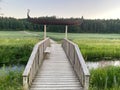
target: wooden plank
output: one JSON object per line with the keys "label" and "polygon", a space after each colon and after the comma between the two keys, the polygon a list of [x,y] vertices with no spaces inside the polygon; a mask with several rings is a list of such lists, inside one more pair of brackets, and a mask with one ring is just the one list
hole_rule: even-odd
{"label": "wooden plank", "polygon": [[80,84],[79,84],[80,82],[66,82],[68,83],[64,82],[58,82],[60,83],[52,82],[45,82],[47,83],[43,82],[34,82],[31,84],[36,85],[36,84],[41,85],[79,85],[80,86]]}
{"label": "wooden plank", "polygon": [[83,88],[81,87],[61,87],[63,88],[57,87],[59,88],[32,88],[29,90],[83,90]]}

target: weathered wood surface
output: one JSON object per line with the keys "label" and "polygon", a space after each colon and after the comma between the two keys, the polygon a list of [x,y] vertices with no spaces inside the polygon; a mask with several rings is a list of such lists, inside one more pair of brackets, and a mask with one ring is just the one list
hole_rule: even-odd
{"label": "weathered wood surface", "polygon": [[44,56],[44,52],[47,47],[50,46],[50,41],[48,37],[47,39],[46,39],[42,41],[41,41],[34,46],[33,50],[29,59],[26,67],[23,73],[23,86],[24,90],[28,90],[31,85],[34,78],[39,68],[42,63]]}
{"label": "weathered wood surface", "polygon": [[89,79],[90,75],[89,70],[88,70],[82,55],[79,49],[78,45],[77,45],[74,43],[66,39],[64,39],[62,44],[62,48],[63,47],[65,52],[71,63],[72,67],[73,67],[75,72],[76,72],[76,74],[78,77],[81,83],[81,84],[84,88],[84,90],[88,90],[89,86]]}
{"label": "weathered wood surface", "polygon": [[83,88],[82,88],[80,83],[74,72],[72,67],[69,61],[66,56],[65,51],[64,53],[62,46],[61,48],[61,44],[56,44],[53,42],[52,42],[50,55],[49,56],[47,59],[45,59],[42,65],[34,79],[34,80],[31,86],[30,90],[83,90]]}
{"label": "weathered wood surface", "polygon": [[47,54],[50,53],[50,47],[47,47],[45,51],[43,52]]}

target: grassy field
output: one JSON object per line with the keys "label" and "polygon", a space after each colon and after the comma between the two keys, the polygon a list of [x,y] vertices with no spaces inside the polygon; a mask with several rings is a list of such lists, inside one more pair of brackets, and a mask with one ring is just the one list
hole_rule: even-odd
{"label": "grassy field", "polygon": [[80,48],[85,60],[88,61],[93,61],[108,60],[119,60],[120,58],[120,39],[83,39],[85,40],[79,39],[81,40],[77,39],[74,39],[73,41],[78,44],[79,48]]}
{"label": "grassy field", "polygon": [[[34,38],[38,38],[42,39],[43,37],[43,32],[39,32],[29,31],[0,31],[0,38],[26,38],[30,37]],[[77,34],[79,33],[68,33],[68,38],[72,40],[75,39],[120,39],[120,34],[93,34],[83,33]],[[47,36],[52,38],[56,40],[60,40],[64,38],[65,37],[65,33],[55,33],[47,32]]]}
{"label": "grassy field", "polygon": [[[108,60],[117,60],[115,59],[119,60],[120,58],[120,34],[82,34],[68,33],[68,38],[74,42],[78,44],[79,48],[80,48],[83,55],[86,61],[91,61]],[[43,39],[43,32],[24,31],[0,31],[0,38],[5,39],[5,38],[22,39],[26,42],[25,39],[26,38]],[[53,33],[47,32],[47,36],[57,41],[59,41],[63,39],[65,35],[64,33]],[[1,40],[0,42],[2,42]]]}
{"label": "grassy field", "polygon": [[22,31],[0,31],[0,38],[42,38],[43,36],[43,34],[38,32],[34,32]]}
{"label": "grassy field", "polygon": [[31,38],[26,38],[22,39],[16,38],[12,39],[14,38],[7,39],[9,38],[3,38],[5,39],[1,38],[3,39],[0,38],[0,65],[2,66],[3,64],[7,65],[16,64],[26,64],[29,58],[31,52],[35,43],[36,43],[40,40],[39,39]]}
{"label": "grassy field", "polygon": [[[4,64],[8,65],[15,64],[26,64],[31,52],[34,45],[36,43],[42,39],[43,39],[43,32],[22,31],[0,31],[0,62],[1,66]],[[120,34],[81,34],[69,33],[67,37],[78,45],[85,59],[86,60],[90,61],[107,60],[113,60],[120,59]],[[120,88],[118,85],[119,83],[120,85],[120,79],[115,77],[120,77],[119,72],[120,68],[119,67],[115,68],[114,67],[110,67],[110,70],[109,68],[105,68],[93,70],[91,72],[90,86],[90,90],[119,90]],[[11,71],[6,74],[6,73],[4,66],[2,70],[0,70],[0,75],[3,73],[2,77],[1,75],[0,78],[0,90],[22,90],[22,79],[21,75],[23,71],[22,70],[18,73],[17,71]],[[47,36],[57,41],[59,41],[63,39],[65,35],[64,33],[52,33],[49,32],[48,31]],[[106,83],[108,79],[112,81],[110,83]],[[110,77],[107,79],[105,78]],[[13,82],[10,81],[13,80]]]}

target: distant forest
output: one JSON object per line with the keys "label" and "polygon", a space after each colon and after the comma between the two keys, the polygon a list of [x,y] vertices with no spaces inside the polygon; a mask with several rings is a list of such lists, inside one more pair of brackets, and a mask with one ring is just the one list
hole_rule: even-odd
{"label": "distant forest", "polygon": [[[68,28],[68,32],[73,33],[120,33],[120,19],[114,19],[116,20],[112,19],[107,20],[101,19],[84,19],[84,20],[82,24],[83,25],[77,26],[69,26]],[[0,30],[4,31],[3,30],[9,31],[7,30],[16,30],[14,31],[20,30],[24,30],[39,31],[43,31],[43,25],[36,25],[31,23],[26,20],[28,19],[20,19],[10,18],[4,17],[0,17]],[[47,27],[47,31],[50,32],[59,32],[63,33],[65,29],[65,26],[59,25],[48,25]],[[47,16],[46,18],[48,18]]]}

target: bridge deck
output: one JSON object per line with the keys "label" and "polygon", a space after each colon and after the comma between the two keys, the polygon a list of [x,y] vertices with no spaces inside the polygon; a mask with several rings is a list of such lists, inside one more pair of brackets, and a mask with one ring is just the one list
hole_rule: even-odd
{"label": "bridge deck", "polygon": [[36,76],[35,77],[35,78],[30,89],[31,90],[83,90],[83,88],[82,88],[78,79],[75,74],[71,65],[64,52],[62,46],[61,48],[61,44],[57,44],[53,43],[51,45],[51,51],[49,57],[45,58],[45,59]]}

